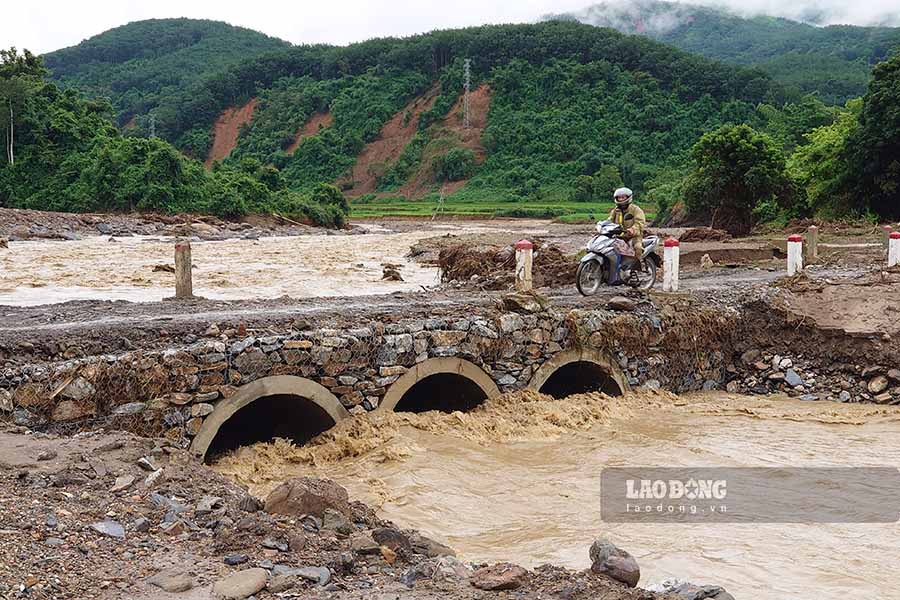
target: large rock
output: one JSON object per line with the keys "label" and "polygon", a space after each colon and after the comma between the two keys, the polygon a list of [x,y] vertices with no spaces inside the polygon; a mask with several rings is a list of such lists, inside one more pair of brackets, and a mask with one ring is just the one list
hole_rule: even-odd
{"label": "large rock", "polygon": [[409,539],[401,532],[394,528],[379,528],[372,531],[372,537],[374,541],[380,545],[388,548],[395,552],[412,553],[412,547]]}
{"label": "large rock", "polygon": [[733,596],[720,587],[711,585],[701,586],[675,579],[670,579],[648,587],[647,591],[658,593],[673,595],[682,600],[734,600]]}
{"label": "large rock", "polygon": [[527,576],[527,571],[520,566],[509,563],[499,563],[494,565],[482,568],[475,571],[471,576],[470,583],[475,587],[484,590],[508,590],[517,588],[521,586]]}
{"label": "large rock", "polygon": [[445,556],[456,556],[455,550],[441,543],[426,537],[415,531],[409,537],[413,552],[424,555],[430,558]]}
{"label": "large rock", "polygon": [[78,402],[70,400],[63,400],[55,406],[51,414],[51,419],[56,422],[70,421],[85,418],[94,414],[94,407],[88,403],[84,402]]}
{"label": "large rock", "polygon": [[91,396],[95,393],[95,389],[92,384],[82,377],[76,377],[64,387],[60,394],[61,397],[71,400],[83,400]]}
{"label": "large rock", "polygon": [[149,578],[146,582],[170,593],[179,593],[187,591],[193,588],[194,584],[192,577],[188,574],[174,571],[168,572],[161,572]]}
{"label": "large rock", "polygon": [[618,311],[624,311],[628,312],[636,310],[637,304],[635,301],[623,296],[615,296],[607,302],[607,308]]}
{"label": "large rock", "polygon": [[635,559],[627,552],[617,547],[606,539],[595,540],[589,552],[592,563],[591,569],[594,573],[605,576],[635,588],[640,578],[640,569]]}
{"label": "large rock", "polygon": [[307,514],[322,518],[326,509],[330,508],[346,515],[350,515],[349,497],[345,488],[330,480],[302,477],[291,479],[283,483],[270,493],[265,502],[265,512],[288,515],[300,515]]}
{"label": "large rock", "polygon": [[267,581],[267,573],[265,569],[259,568],[253,568],[240,571],[216,582],[213,586],[213,595],[217,598],[227,600],[242,600],[255,594],[265,588]]}
{"label": "large rock", "polygon": [[869,381],[867,387],[869,392],[873,394],[879,394],[888,388],[889,382],[888,378],[884,376],[876,376]]}

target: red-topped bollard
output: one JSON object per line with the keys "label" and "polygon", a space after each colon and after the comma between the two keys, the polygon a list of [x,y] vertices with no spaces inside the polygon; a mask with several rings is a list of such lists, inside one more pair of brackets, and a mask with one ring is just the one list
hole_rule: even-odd
{"label": "red-topped bollard", "polygon": [[892,267],[900,265],[900,231],[892,231],[889,236],[888,261],[888,267]]}
{"label": "red-topped bollard", "polygon": [[674,238],[668,238],[663,242],[664,251],[663,292],[677,292],[679,284],[680,254],[680,244],[678,240]]}
{"label": "red-topped bollard", "polygon": [[532,289],[532,274],[533,252],[534,244],[525,238],[515,243],[514,247],[516,255],[516,279],[515,283],[516,291],[521,292],[530,292]]}
{"label": "red-topped bollard", "polygon": [[802,251],[803,237],[797,234],[794,234],[788,237],[787,250],[787,271],[789,276],[792,276],[803,269]]}

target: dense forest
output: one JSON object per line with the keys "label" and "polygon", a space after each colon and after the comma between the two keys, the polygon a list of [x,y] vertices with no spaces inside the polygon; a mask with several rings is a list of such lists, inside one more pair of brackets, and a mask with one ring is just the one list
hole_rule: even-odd
{"label": "dense forest", "polygon": [[115,28],[86,40],[75,46],[48,53],[43,59],[51,77],[63,88],[75,88],[93,97],[106,97],[111,101],[119,125],[125,125],[134,117],[143,117],[163,100],[230,66],[265,53],[290,47],[288,43],[252,30],[233,26],[222,22],[179,18],[146,20]]}
{"label": "dense forest", "polygon": [[90,211],[140,211],[209,213],[231,218],[251,213],[276,213],[329,226],[341,226],[349,207],[336,187],[324,183],[310,188],[302,194],[288,189],[275,170],[250,160],[208,171],[202,164],[183,155],[169,143],[158,138],[124,137],[111,121],[112,108],[106,99],[86,100],[75,90],[62,90],[47,79],[41,58],[14,50],[0,50],[0,131],[4,132],[5,150],[0,166],[0,207],[28,208],[77,212]]}
{"label": "dense forest", "polygon": [[723,61],[756,66],[795,91],[817,94],[820,99],[829,104],[842,104],[865,93],[873,65],[889,57],[893,48],[900,46],[900,28],[880,27],[834,26],[821,27],[780,18],[765,16],[743,18],[722,9],[656,0],[630,0],[603,3],[566,15],[557,15],[547,18],[570,18],[598,26],[615,28],[625,33],[645,35],[690,52]]}

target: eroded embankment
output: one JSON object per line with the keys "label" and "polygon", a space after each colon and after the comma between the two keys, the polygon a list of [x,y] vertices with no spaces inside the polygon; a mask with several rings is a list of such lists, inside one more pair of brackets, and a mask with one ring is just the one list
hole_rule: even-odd
{"label": "eroded embankment", "polygon": [[254,98],[241,107],[228,108],[221,113],[213,127],[213,142],[205,162],[205,167],[210,168],[214,162],[227,158],[235,147],[242,127],[251,121],[258,100]]}

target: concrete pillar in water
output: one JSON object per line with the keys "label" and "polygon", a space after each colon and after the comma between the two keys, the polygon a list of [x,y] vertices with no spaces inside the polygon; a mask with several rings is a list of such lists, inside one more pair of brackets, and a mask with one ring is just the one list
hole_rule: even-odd
{"label": "concrete pillar in water", "polygon": [[532,278],[533,244],[529,240],[523,239],[515,243],[516,261],[516,279],[515,283],[516,291],[521,292],[528,292],[532,290]]}
{"label": "concrete pillar in water", "polygon": [[799,235],[796,234],[789,236],[787,246],[787,271],[789,276],[792,276],[803,269],[802,250],[803,237]]}
{"label": "concrete pillar in water", "polygon": [[674,238],[669,238],[664,241],[664,262],[663,285],[663,291],[668,292],[677,292],[679,284],[680,254],[680,250],[679,241]]}
{"label": "concrete pillar in water", "polygon": [[175,248],[175,258],[176,298],[193,298],[192,283],[192,270],[191,247],[189,241],[181,241],[176,243]]}
{"label": "concrete pillar in water", "polygon": [[811,261],[818,259],[818,251],[817,247],[818,241],[818,230],[817,226],[813,225],[808,228],[807,243],[807,259]]}
{"label": "concrete pillar in water", "polygon": [[900,265],[900,231],[895,231],[890,234],[889,240],[888,259],[888,267],[892,267]]}

